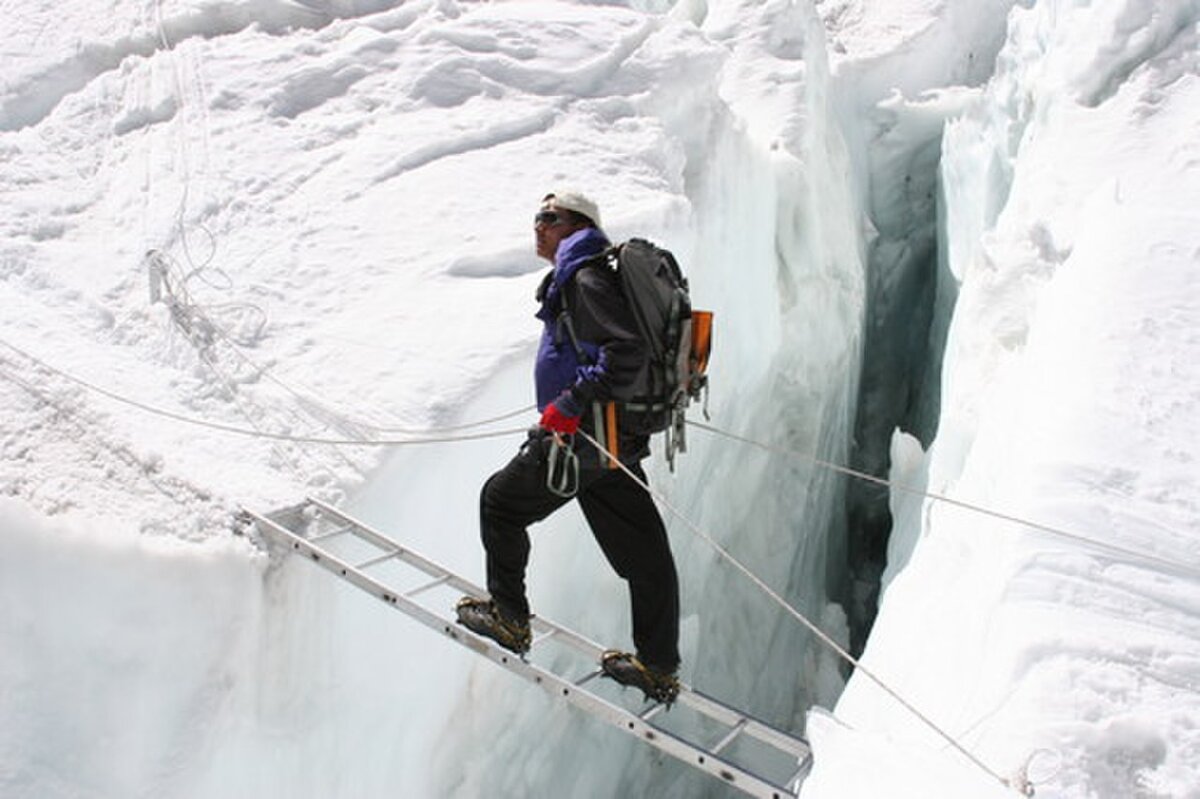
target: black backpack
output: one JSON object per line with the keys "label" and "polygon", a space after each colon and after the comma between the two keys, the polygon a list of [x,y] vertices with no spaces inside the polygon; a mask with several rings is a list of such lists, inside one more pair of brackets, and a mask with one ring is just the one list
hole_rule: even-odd
{"label": "black backpack", "polygon": [[686,451],[685,412],[690,402],[704,394],[707,405],[707,368],[711,345],[712,313],[692,309],[687,281],[672,253],[643,239],[634,238],[606,250],[598,259],[598,266],[612,270],[616,275],[648,351],[647,362],[627,398],[611,404],[605,415],[610,444],[616,444],[616,423],[624,433],[638,435],[666,432],[665,455],[672,470],[675,452]]}

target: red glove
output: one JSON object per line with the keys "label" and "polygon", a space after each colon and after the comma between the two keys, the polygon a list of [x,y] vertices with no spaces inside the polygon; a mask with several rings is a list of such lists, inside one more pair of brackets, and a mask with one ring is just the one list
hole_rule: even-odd
{"label": "red glove", "polygon": [[551,403],[546,406],[539,423],[542,428],[552,432],[566,434],[573,434],[579,429],[580,415],[569,416],[560,411],[555,403]]}

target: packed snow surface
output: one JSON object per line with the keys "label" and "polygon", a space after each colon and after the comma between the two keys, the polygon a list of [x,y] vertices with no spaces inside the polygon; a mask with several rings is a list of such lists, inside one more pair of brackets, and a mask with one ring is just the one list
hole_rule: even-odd
{"label": "packed snow surface", "polygon": [[[694,0],[617,3],[348,0],[28,0],[5,7],[0,105],[0,620],[0,794],[7,797],[729,795],[730,789],[575,713],[302,563],[270,555],[234,521],[239,506],[265,513],[312,495],[340,503],[479,582],[475,500],[480,482],[512,453],[531,411],[483,427],[497,438],[403,447],[396,443],[531,405],[532,295],[545,267],[532,254],[531,215],[545,191],[573,185],[597,198],[610,237],[646,236],[672,248],[688,269],[696,304],[716,311],[712,424],[775,447],[767,452],[696,432],[676,475],[654,462],[650,475],[667,497],[837,641],[846,644],[845,476],[823,467],[866,451],[891,465],[892,532],[879,613],[859,669],[842,688],[844,664],[677,521],[669,524],[683,582],[684,679],[812,740],[817,761],[803,797],[1004,797],[1031,786],[1040,797],[1200,797],[1200,280],[1200,3],[1195,0]],[[536,610],[614,645],[628,645],[625,594],[571,510],[537,530],[529,585]],[[856,410],[884,411],[903,394],[941,400],[929,445],[888,426],[854,442]],[[908,359],[942,361],[940,373],[863,361],[873,324],[904,340]],[[908,308],[919,280],[935,281],[927,308]]]}

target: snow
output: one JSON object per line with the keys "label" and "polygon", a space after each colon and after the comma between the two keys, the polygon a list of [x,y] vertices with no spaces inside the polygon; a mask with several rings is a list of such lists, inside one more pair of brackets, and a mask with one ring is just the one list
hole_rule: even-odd
{"label": "snow", "polygon": [[[859,446],[891,465],[893,520],[881,607],[862,665],[978,758],[988,775],[860,671],[842,689],[837,659],[677,522],[669,525],[683,581],[685,679],[812,740],[817,760],[803,797],[1006,796],[1027,780],[1042,797],[1200,797],[1200,592],[1197,411],[1200,407],[1200,224],[1200,3],[1193,1],[721,0],[600,5],[542,0],[164,0],[151,4],[32,0],[5,11],[0,105],[0,596],[0,792],[7,796],[724,795],[725,789],[558,705],[295,561],[270,557],[233,524],[238,506],[268,511],[313,495],[339,502],[477,581],[483,566],[474,523],[477,486],[513,452],[517,436],[450,446],[384,447],[377,443],[530,405],[531,298],[543,267],[532,254],[529,217],[544,191],[571,184],[595,196],[612,237],[647,236],[673,248],[689,271],[697,304],[715,310],[714,425],[842,465]],[[745,448],[696,432],[675,476],[655,461],[651,480],[757,574],[844,644],[848,635],[835,572],[845,551],[845,481],[807,460]],[[529,582],[536,610],[618,646],[627,636],[626,600],[572,510],[538,530]],[[871,441],[853,441],[858,403],[875,415],[931,382],[941,408],[931,445],[877,420]],[[928,350],[946,353],[941,373],[916,374],[911,302],[930,297]],[[862,375],[867,329],[885,319],[899,340],[891,370]],[[913,289],[923,253],[937,251],[937,286]],[[359,447],[309,444],[284,438],[363,440]],[[277,436],[231,435],[217,425]]]}

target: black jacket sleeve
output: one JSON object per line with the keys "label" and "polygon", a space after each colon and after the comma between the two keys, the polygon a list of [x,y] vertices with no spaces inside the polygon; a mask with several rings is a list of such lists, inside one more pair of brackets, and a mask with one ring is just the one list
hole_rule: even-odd
{"label": "black jacket sleeve", "polygon": [[578,340],[599,346],[598,363],[583,367],[571,391],[574,399],[585,409],[594,401],[605,402],[611,399],[629,399],[646,365],[648,353],[633,314],[624,296],[618,277],[601,263],[579,269],[568,287],[567,303]]}

